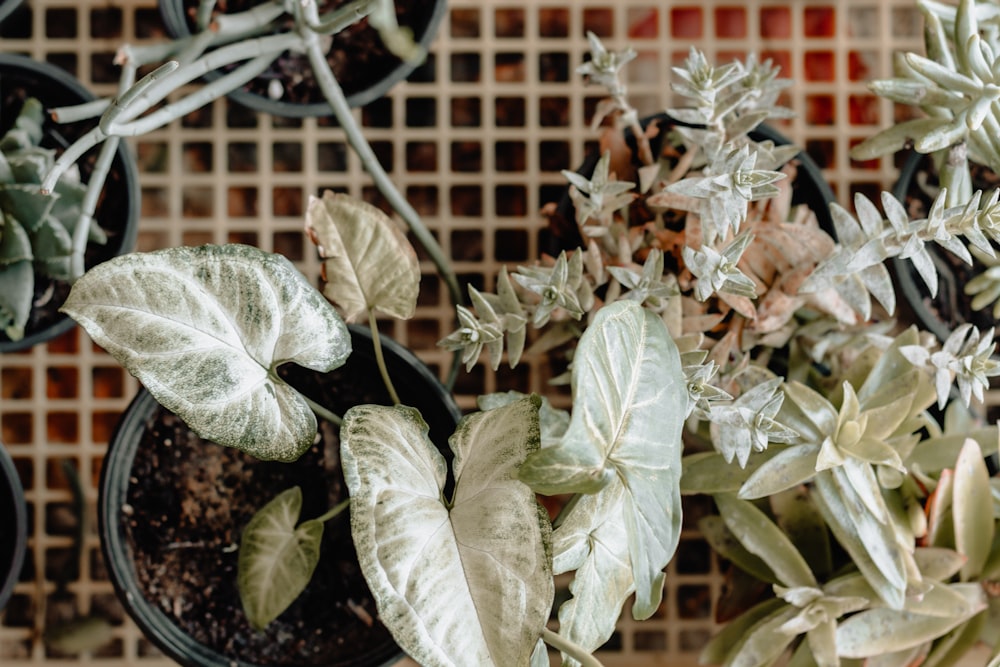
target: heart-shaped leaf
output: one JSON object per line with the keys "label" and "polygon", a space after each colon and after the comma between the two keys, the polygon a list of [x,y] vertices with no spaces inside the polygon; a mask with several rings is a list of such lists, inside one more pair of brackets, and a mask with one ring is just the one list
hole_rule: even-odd
{"label": "heart-shaped leaf", "polygon": [[[662,595],[663,569],[673,555],[679,537],[681,516],[679,485],[681,466],[681,432],[688,396],[679,354],[662,320],[633,301],[619,301],[601,309],[581,338],[575,356],[572,374],[574,405],[570,425],[561,442],[529,456],[520,472],[521,479],[543,493],[590,492],[605,494],[616,502],[579,503],[572,511],[582,513],[573,523],[578,544],[597,538],[597,532],[611,516],[625,527],[629,560],[621,566],[631,568],[636,590],[633,617],[642,620],[656,611]],[[593,615],[618,614],[618,609],[607,606],[611,601],[605,598],[603,607],[584,610]],[[589,558],[610,557],[612,551],[588,550]],[[582,566],[606,573],[608,566],[580,562]],[[575,549],[580,546],[568,541],[560,548]],[[600,595],[587,595],[587,599],[602,600]],[[564,627],[561,632],[573,637]]]}
{"label": "heart-shaped leaf", "polygon": [[238,563],[238,586],[244,611],[252,627],[261,630],[286,609],[306,587],[319,561],[320,549],[324,526],[323,522],[313,519],[296,526],[300,517],[302,502],[301,488],[296,486],[282,492],[258,511],[245,528],[241,538]]}
{"label": "heart-shaped leaf", "polygon": [[235,245],[187,247],[124,255],[96,266],[76,282],[62,309],[84,326],[89,335],[141,381],[163,406],[175,412],[202,437],[249,452],[260,459],[294,460],[311,445],[316,432],[316,418],[301,394],[276,377],[277,366],[289,361],[322,373],[340,366],[350,353],[350,333],[334,309],[286,258],[248,246]]}
{"label": "heart-shaped leaf", "polygon": [[538,397],[529,397],[503,407],[465,417],[449,441],[454,452],[455,492],[451,504],[442,498],[447,473],[445,460],[428,439],[427,426],[416,410],[407,407],[357,406],[347,412],[341,430],[341,451],[345,477],[351,496],[352,533],[363,573],[376,600],[380,616],[402,649],[418,662],[427,667],[465,665],[527,665],[547,620],[554,594],[549,545],[551,526],[531,490],[516,479],[516,469],[539,444]]}
{"label": "heart-shaped leaf", "polygon": [[329,299],[343,308],[346,320],[351,321],[371,310],[377,310],[400,319],[409,319],[413,314],[419,289],[420,271],[414,250],[400,230],[386,214],[374,206],[341,193],[326,191],[321,198],[310,197],[307,214],[307,228],[325,261],[324,267],[326,280],[324,292]]}

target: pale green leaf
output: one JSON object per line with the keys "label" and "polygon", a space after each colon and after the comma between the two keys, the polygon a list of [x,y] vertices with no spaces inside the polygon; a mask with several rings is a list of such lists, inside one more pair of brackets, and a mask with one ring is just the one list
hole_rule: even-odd
{"label": "pale green leaf", "polygon": [[752,628],[775,615],[791,617],[798,611],[779,598],[772,598],[752,607],[735,619],[727,623],[703,648],[699,658],[700,664],[721,664],[725,662],[728,656],[735,652],[750,636]]}
{"label": "pale green leaf", "polygon": [[943,635],[972,616],[949,617],[941,616],[929,616],[884,608],[879,608],[860,612],[841,623],[837,631],[837,645],[841,657],[860,658],[904,650],[920,645]]}
{"label": "pale green leaf", "polygon": [[777,524],[795,546],[809,565],[811,571],[821,580],[826,580],[833,569],[833,563],[829,535],[825,522],[819,512],[811,501],[809,493],[805,486],[769,496],[769,503]]}
{"label": "pale green leaf", "polygon": [[937,547],[917,547],[914,552],[914,559],[922,575],[929,580],[945,581],[959,572],[962,566],[966,562],[966,558],[955,550]]}
{"label": "pale green leaf", "polygon": [[754,454],[748,461],[746,467],[742,468],[734,463],[727,463],[720,453],[713,451],[695,453],[684,456],[682,460],[681,493],[685,495],[698,494],[736,493],[756,469],[788,448],[772,443],[766,450]]}
{"label": "pale green leaf", "polygon": [[[614,632],[624,603],[635,590],[625,526],[625,490],[620,484],[600,493],[581,496],[571,512],[553,534],[554,570],[556,574],[576,570],[569,589],[573,596],[559,607],[560,634],[588,651],[594,651],[606,642]],[[578,664],[564,656],[566,666]]]}
{"label": "pale green leaf", "polygon": [[420,271],[415,252],[403,233],[384,212],[372,205],[344,194],[324,191],[322,198],[310,197],[306,225],[323,258],[326,282],[323,293],[344,310],[346,321],[353,321],[370,310],[376,310],[400,319],[409,319],[413,314],[419,289]]}
{"label": "pale green leaf", "polygon": [[124,255],[96,266],[75,283],[63,309],[86,329],[89,335],[143,383],[163,406],[174,412],[205,439],[244,450],[261,459],[293,460],[312,444],[316,431],[316,418],[303,397],[276,376],[277,366],[289,361],[323,373],[341,365],[350,352],[350,335],[338,314],[286,258],[248,246],[235,245],[187,247]]}
{"label": "pale green leaf", "polygon": [[727,527],[724,519],[717,515],[709,515],[700,519],[698,523],[699,534],[706,540],[715,552],[758,580],[774,584],[780,583],[780,580],[763,560],[743,546],[731,530]]}
{"label": "pale green leaf", "polygon": [[809,566],[796,548],[778,526],[759,509],[751,503],[728,494],[721,494],[714,497],[720,513],[729,529],[746,549],[761,558],[786,587],[807,587],[816,588],[818,584]]}
{"label": "pale green leaf", "polygon": [[0,267],[0,327],[10,340],[19,340],[23,338],[26,324],[30,315],[32,304],[34,280],[33,264],[25,259],[5,266]]}
{"label": "pale green leaf", "polygon": [[961,580],[966,581],[979,577],[989,557],[994,534],[993,502],[990,490],[990,476],[980,448],[973,440],[967,440],[960,453],[954,469],[952,509],[955,531],[956,550],[967,557],[967,561],[961,570]]}
{"label": "pale green leaf", "polygon": [[880,523],[868,513],[866,506],[851,490],[852,488],[837,468],[818,473],[815,478],[815,492],[812,496],[817,506],[837,540],[851,556],[855,564],[884,603],[892,608],[901,609],[904,605],[907,580],[905,565],[891,524]]}
{"label": "pale green leaf", "polygon": [[428,427],[414,408],[359,405],[346,413],[341,431],[341,452],[345,478],[352,499],[351,514],[352,532],[362,570],[375,598],[380,617],[402,649],[426,667],[466,665],[527,665],[549,615],[554,593],[549,546],[551,526],[530,489],[516,480],[516,469],[539,442],[537,398],[527,398],[512,404],[464,418],[449,442],[455,453],[455,493],[451,504],[442,497],[447,472],[444,459],[427,437]]}
{"label": "pale green leaf", "polygon": [[995,621],[990,623],[989,613],[984,611],[974,616],[934,642],[933,647],[925,661],[921,663],[921,667],[948,667],[962,663],[963,658],[968,662],[974,655],[973,650],[982,639],[989,641],[996,639]]}
{"label": "pale green leaf", "polygon": [[661,596],[662,571],[673,554],[679,539],[681,517],[679,493],[681,434],[688,398],[686,383],[678,352],[661,319],[633,301],[619,301],[601,309],[580,340],[572,369],[574,406],[569,427],[561,443],[529,456],[520,472],[521,479],[542,493],[587,492],[618,493],[617,486],[624,486],[624,518],[637,593],[632,615],[641,620],[655,612]]}
{"label": "pale green leaf", "polygon": [[324,523],[314,520],[306,521],[296,527],[301,513],[302,497],[301,487],[295,486],[282,492],[257,511],[243,531],[239,552],[237,582],[243,609],[252,627],[261,630],[286,609],[306,587],[319,561]]}
{"label": "pale green leaf", "polygon": [[812,479],[815,475],[820,446],[815,443],[810,445],[800,445],[787,448],[760,465],[756,469],[739,489],[739,497],[745,499],[763,498],[795,487]]}

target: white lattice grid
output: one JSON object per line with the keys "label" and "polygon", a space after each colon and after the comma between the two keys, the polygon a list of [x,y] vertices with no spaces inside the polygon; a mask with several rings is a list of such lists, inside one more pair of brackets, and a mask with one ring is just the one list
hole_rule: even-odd
{"label": "white lattice grid", "polygon": [[[893,51],[920,49],[921,22],[910,0],[751,2],[696,0],[674,3],[651,0],[453,0],[430,61],[417,80],[401,85],[362,114],[369,136],[397,182],[420,207],[462,276],[489,287],[501,262],[530,262],[537,254],[538,209],[561,190],[559,170],[580,164],[593,138],[585,117],[600,92],[586,87],[572,71],[587,50],[585,30],[596,31],[611,49],[631,45],[641,54],[632,68],[631,98],[642,111],[656,112],[670,104],[666,75],[694,44],[718,62],[754,49],[778,60],[797,82],[785,102],[801,114],[782,130],[816,157],[844,205],[858,189],[871,194],[891,184],[896,174],[890,159],[860,166],[849,161],[849,146],[893,119],[893,106],[868,94],[866,78],[888,75]],[[111,359],[76,332],[30,352],[0,357],[0,434],[20,467],[32,512],[30,551],[22,579],[0,625],[0,665],[43,664],[56,657],[37,640],[49,617],[97,611],[115,619],[114,641],[96,654],[76,657],[81,665],[165,664],[120,611],[100,565],[98,540],[92,526],[87,532],[78,580],[69,583],[69,604],[56,595],[54,581],[72,540],[59,516],[67,514],[71,495],[58,467],[61,459],[73,460],[84,483],[91,527],[100,465],[112,427],[137,387]],[[175,245],[239,240],[289,254],[309,276],[316,276],[317,264],[300,233],[304,197],[329,186],[370,195],[368,181],[337,129],[317,120],[275,121],[218,101],[206,112],[133,142],[141,164],[144,203],[139,244],[143,250]],[[121,40],[144,42],[159,36],[159,21],[153,0],[126,3],[95,0],[30,0],[30,11],[22,9],[2,26],[0,48],[63,64],[96,92],[109,95],[114,88],[110,57]],[[685,556],[670,565],[665,604],[656,618],[639,625],[625,618],[603,659],[608,665],[695,664],[698,647],[713,629],[710,604],[722,587],[718,566],[689,524],[682,537]],[[449,358],[433,346],[452,326],[443,287],[428,275],[418,315],[412,323],[385,323],[393,335],[439,369]],[[543,359],[529,359],[520,372],[499,377],[481,369],[459,380],[459,401],[469,409],[477,393],[510,387],[544,392],[546,373]]]}

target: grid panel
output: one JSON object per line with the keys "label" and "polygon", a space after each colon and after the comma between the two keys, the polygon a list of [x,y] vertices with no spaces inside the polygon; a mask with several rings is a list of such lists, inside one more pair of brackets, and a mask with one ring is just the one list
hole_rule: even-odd
{"label": "grid panel", "polygon": [[[540,206],[559,197],[565,184],[559,170],[580,164],[596,140],[586,117],[600,96],[572,71],[587,51],[586,30],[595,31],[611,49],[631,44],[640,54],[631,69],[630,93],[635,107],[653,114],[672,103],[666,76],[694,44],[718,62],[754,50],[777,61],[796,82],[784,103],[801,114],[780,128],[819,162],[842,204],[848,205],[855,191],[872,193],[891,184],[896,174],[891,159],[857,165],[848,158],[849,147],[901,112],[868,93],[865,79],[888,75],[894,50],[920,50],[921,24],[911,0],[752,1],[562,0],[453,0],[430,59],[413,79],[358,113],[380,159],[435,232],[462,278],[489,289],[501,263],[529,263],[539,254]],[[114,619],[113,642],[97,653],[78,657],[79,664],[166,665],[119,608],[101,564],[94,522],[97,479],[111,429],[138,386],[77,330],[47,345],[0,357],[0,434],[21,471],[31,510],[30,551],[21,581],[0,625],[0,661],[5,665],[43,664],[53,657],[37,638],[51,621],[94,611]],[[131,143],[140,161],[143,198],[139,248],[145,250],[182,244],[240,241],[285,253],[312,277],[319,267],[301,234],[304,198],[330,187],[378,200],[339,129],[323,119],[272,119],[221,100],[205,110]],[[111,56],[121,41],[150,42],[163,34],[152,0],[30,0],[0,28],[0,48],[63,65],[99,94],[115,89]],[[669,567],[666,603],[654,619],[638,624],[626,617],[602,659],[607,665],[695,664],[698,648],[713,630],[711,604],[723,587],[718,563],[693,529],[699,506],[688,507],[681,554]],[[452,328],[446,290],[424,261],[424,290],[416,317],[408,323],[385,322],[386,330],[443,373],[451,358],[433,344]],[[544,358],[528,358],[520,371],[498,375],[482,367],[459,377],[459,405],[471,409],[478,393],[511,388],[545,393],[548,373]],[[71,460],[84,484],[88,524],[77,577],[61,585],[59,574],[72,553],[72,495],[59,464]]]}

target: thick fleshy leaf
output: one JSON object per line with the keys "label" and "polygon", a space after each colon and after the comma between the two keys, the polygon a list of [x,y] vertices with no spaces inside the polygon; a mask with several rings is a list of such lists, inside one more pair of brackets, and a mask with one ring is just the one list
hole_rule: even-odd
{"label": "thick fleshy leaf", "polygon": [[384,212],[372,205],[341,193],[326,191],[321,198],[311,197],[308,205],[306,225],[323,258],[326,281],[324,292],[328,298],[343,308],[347,321],[353,321],[360,315],[374,309],[400,319],[408,319],[413,315],[419,290],[420,272],[415,252],[403,233]]}
{"label": "thick fleshy leaf", "polygon": [[739,490],[739,497],[745,499],[763,498],[786,490],[807,482],[815,476],[818,456],[820,452],[820,445],[800,445],[785,449],[756,468]]}
{"label": "thick fleshy leaf", "polygon": [[728,528],[746,549],[762,559],[785,586],[816,588],[818,584],[808,564],[786,535],[759,509],[751,503],[727,494],[715,495],[715,501]]}
{"label": "thick fleshy leaf", "polygon": [[815,478],[816,492],[813,497],[819,509],[837,540],[851,556],[856,565],[885,604],[895,610],[904,607],[907,577],[904,563],[892,524],[881,523],[869,514],[862,501],[852,491],[852,487],[835,468],[818,473]]}
{"label": "thick fleshy leaf", "polygon": [[[580,491],[620,494],[616,486],[624,486],[625,493],[621,495],[632,570],[636,585],[636,601],[632,615],[641,620],[656,612],[662,593],[662,571],[673,554],[679,538],[681,515],[679,491],[681,434],[688,398],[686,383],[678,352],[661,319],[633,301],[619,301],[601,309],[580,340],[573,365],[574,407],[569,428],[561,442],[528,457],[520,472],[520,478],[541,493],[556,493]],[[595,516],[595,527],[601,522]]]}
{"label": "thick fleshy leaf", "polygon": [[746,467],[742,468],[735,464],[727,464],[722,455],[715,451],[701,452],[684,456],[682,460],[681,493],[685,495],[700,494],[713,495],[719,493],[736,493],[751,475],[762,465],[789,448],[779,444],[771,444],[767,449],[754,455],[749,459]]}
{"label": "thick fleshy leaf", "polygon": [[781,581],[761,558],[748,550],[726,525],[725,521],[722,517],[715,515],[708,515],[698,521],[698,528],[700,533],[709,544],[715,552],[758,580],[779,585]]}
{"label": "thick fleshy leaf", "polygon": [[251,625],[258,630],[262,629],[284,611],[306,587],[319,561],[324,523],[314,520],[306,521],[296,527],[301,513],[302,499],[301,487],[296,486],[282,492],[258,511],[245,528],[241,538],[238,563],[238,586],[244,611]]}
{"label": "thick fleshy leaf", "polygon": [[300,394],[276,377],[277,366],[290,361],[322,373],[340,366],[351,352],[348,330],[335,310],[286,258],[248,246],[235,245],[187,247],[124,255],[96,266],[76,282],[62,309],[85,328],[91,337],[137,377],[163,406],[173,411],[203,438],[244,450],[261,459],[293,460],[312,444],[316,431],[316,417]]}
{"label": "thick fleshy leaf", "polygon": [[788,615],[793,615],[796,611],[780,598],[772,598],[752,607],[735,619],[727,623],[704,647],[699,657],[700,664],[722,664],[750,635],[750,629],[766,619],[777,613]]}
{"label": "thick fleshy leaf", "polygon": [[10,340],[19,340],[23,338],[25,326],[30,315],[32,302],[34,279],[34,273],[31,261],[20,261],[0,268],[0,326]]}
{"label": "thick fleshy leaf", "polygon": [[985,596],[980,589],[981,600],[972,606],[970,613],[957,616],[931,616],[883,608],[873,609],[861,612],[845,620],[837,629],[837,644],[840,656],[848,658],[860,658],[908,649],[943,635],[985,608]]}
{"label": "thick fleshy leaf", "polygon": [[966,581],[980,576],[989,556],[994,534],[993,501],[990,490],[990,476],[979,446],[973,440],[967,440],[960,453],[954,469],[952,509],[955,531],[956,550],[967,557],[967,561],[961,570],[961,580]]}
{"label": "thick fleshy leaf", "polygon": [[442,497],[447,472],[444,459],[427,437],[428,427],[415,409],[405,407],[357,406],[347,412],[341,430],[341,452],[346,482],[350,491],[352,532],[362,570],[376,600],[380,616],[400,646],[419,663],[428,667],[464,665],[527,665],[548,617],[554,593],[549,547],[551,526],[530,489],[516,480],[516,468],[539,443],[538,398],[532,397],[486,412],[475,413],[462,421],[450,441],[455,454],[455,493],[450,505]]}

